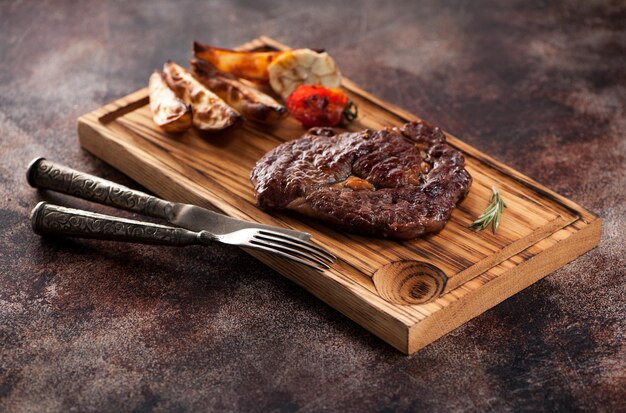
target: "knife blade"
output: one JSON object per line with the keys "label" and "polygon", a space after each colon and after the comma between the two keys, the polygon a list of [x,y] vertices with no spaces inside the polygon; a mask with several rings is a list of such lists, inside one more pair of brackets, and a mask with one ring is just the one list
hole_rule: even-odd
{"label": "knife blade", "polygon": [[220,235],[247,228],[256,228],[269,230],[279,232],[302,240],[307,241],[311,238],[311,234],[305,232],[287,229],[282,227],[272,226],[238,219],[227,216],[196,205],[176,203],[174,209],[174,217],[168,221],[172,224],[189,230],[196,231],[206,230],[217,235]]}

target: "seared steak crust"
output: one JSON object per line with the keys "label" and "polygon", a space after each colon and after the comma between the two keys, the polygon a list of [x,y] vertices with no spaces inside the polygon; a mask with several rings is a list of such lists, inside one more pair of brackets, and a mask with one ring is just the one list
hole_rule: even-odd
{"label": "seared steak crust", "polygon": [[425,122],[410,122],[399,128],[388,128],[380,131],[366,130],[354,133],[348,132],[337,134],[330,128],[313,128],[300,138],[280,145],[260,159],[251,173],[258,203],[261,208],[291,209],[319,219],[346,230],[363,234],[408,239],[440,230],[450,217],[452,209],[468,192],[472,179],[464,167],[464,158],[461,153],[448,145],[442,130]]}

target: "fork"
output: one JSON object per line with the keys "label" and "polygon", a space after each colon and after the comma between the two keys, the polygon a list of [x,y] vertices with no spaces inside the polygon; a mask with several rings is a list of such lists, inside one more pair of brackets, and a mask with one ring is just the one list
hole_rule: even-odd
{"label": "fork", "polygon": [[252,228],[241,229],[229,233],[217,235],[205,230],[195,232],[181,228],[128,219],[50,204],[46,202],[39,202],[31,213],[31,223],[34,232],[43,236],[58,235],[105,240],[176,246],[199,245],[209,245],[214,242],[268,252],[320,271],[330,268],[336,257],[328,251],[309,242],[286,234],[264,229]]}

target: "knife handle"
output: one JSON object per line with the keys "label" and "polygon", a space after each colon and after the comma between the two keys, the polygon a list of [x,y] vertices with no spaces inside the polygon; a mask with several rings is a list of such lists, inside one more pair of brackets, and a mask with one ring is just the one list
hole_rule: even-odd
{"label": "knife handle", "polygon": [[94,202],[170,221],[174,218],[176,203],[170,202],[89,174],[81,172],[60,164],[49,161],[44,158],[36,158],[30,164],[27,171],[27,180],[32,187],[44,189],[48,189]]}
{"label": "knife handle", "polygon": [[197,244],[207,245],[213,238],[211,234],[205,231],[194,232],[179,228],[121,218],[87,211],[62,207],[44,202],[40,202],[31,212],[31,222],[33,230],[36,234],[44,236],[69,236],[73,237],[117,241],[174,246],[183,246]]}

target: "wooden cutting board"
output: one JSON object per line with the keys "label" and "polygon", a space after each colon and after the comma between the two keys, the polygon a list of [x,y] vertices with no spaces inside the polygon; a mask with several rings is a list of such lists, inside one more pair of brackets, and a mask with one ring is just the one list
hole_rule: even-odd
{"label": "wooden cutting board", "polygon": [[[238,218],[311,232],[315,242],[333,252],[339,259],[330,270],[320,273],[263,253],[247,251],[403,352],[411,354],[599,244],[601,220],[593,214],[448,134],[449,143],[464,153],[468,169],[474,180],[469,195],[454,211],[450,222],[437,234],[406,242],[359,236],[337,231],[321,223],[291,213],[265,212],[256,207],[248,172],[262,155],[282,142],[299,137],[305,131],[292,117],[272,128],[245,123],[244,127],[211,135],[191,131],[175,136],[164,133],[152,123],[147,89],[142,89],[79,118],[78,127],[80,142],[86,149],[165,199],[201,205]],[[360,118],[350,126],[349,130],[379,129],[389,125],[399,125],[418,118],[369,94],[344,77],[343,87],[359,108]],[[497,235],[490,231],[474,232],[467,227],[488,205],[491,186],[497,186],[507,204]],[[265,36],[240,47],[245,50],[287,49],[283,45]],[[420,262],[431,264],[426,269]]]}

